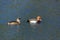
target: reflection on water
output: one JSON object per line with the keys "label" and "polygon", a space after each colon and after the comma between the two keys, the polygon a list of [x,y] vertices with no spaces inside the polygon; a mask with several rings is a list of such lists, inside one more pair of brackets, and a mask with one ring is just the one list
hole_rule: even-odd
{"label": "reflection on water", "polygon": [[[1,0],[0,11],[1,9],[0,14],[0,40],[60,40],[60,28],[59,30],[60,26],[60,8],[59,4],[60,6],[60,1],[58,2],[57,2],[54,0],[47,0],[49,1],[45,0],[23,0],[25,1],[19,0],[14,0],[16,1],[12,0]],[[35,18],[37,16],[40,15],[41,16],[43,21],[39,24],[30,25],[30,24],[26,22],[28,20],[26,19]],[[12,26],[7,25],[8,21],[14,20],[18,17],[21,17],[21,23],[18,27],[18,25]]]}
{"label": "reflection on water", "polygon": [[34,23],[30,24],[30,25],[33,29],[39,27],[41,25],[39,24],[32,24]]}
{"label": "reflection on water", "polygon": [[[48,37],[54,37],[55,38],[54,36],[57,35],[55,34],[55,28],[51,27],[49,28],[45,26],[41,26],[41,24],[31,25],[26,23],[26,24],[24,23],[24,25],[22,24],[18,26],[18,25],[15,25],[15,26],[9,26],[9,25],[5,25],[1,27],[1,29],[0,29],[0,33],[2,33],[0,34],[1,36],[4,36],[1,38],[2,40],[26,40],[27,39],[27,40],[37,40],[38,39],[40,40],[41,39],[41,40],[47,39],[48,40]],[[43,39],[43,38],[45,38]],[[1,34],[2,34],[2,35]],[[50,35],[50,36],[49,36]]]}

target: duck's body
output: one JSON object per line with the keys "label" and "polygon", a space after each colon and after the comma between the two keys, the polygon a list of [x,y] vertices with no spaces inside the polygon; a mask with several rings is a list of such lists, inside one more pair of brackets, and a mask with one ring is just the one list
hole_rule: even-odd
{"label": "duck's body", "polygon": [[8,22],[8,25],[14,25],[21,24],[15,21],[10,21],[12,22]]}
{"label": "duck's body", "polygon": [[35,18],[27,20],[27,22],[29,22],[30,24],[34,23],[32,24],[40,23],[42,20],[40,16],[38,16],[37,19]]}
{"label": "duck's body", "polygon": [[8,25],[19,25],[20,23],[20,18],[16,18],[18,19],[16,21],[12,21],[8,22]]}
{"label": "duck's body", "polygon": [[26,22],[33,23],[37,23],[37,20],[35,19],[30,19]]}

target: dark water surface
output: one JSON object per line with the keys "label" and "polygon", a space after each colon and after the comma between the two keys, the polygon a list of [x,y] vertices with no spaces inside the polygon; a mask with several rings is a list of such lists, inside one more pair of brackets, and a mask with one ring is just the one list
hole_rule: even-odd
{"label": "dark water surface", "polygon": [[[58,0],[0,0],[0,40],[60,40],[60,1]],[[29,24],[25,21],[27,21],[27,19],[31,18],[35,18],[37,16],[40,15],[42,18],[42,22],[39,24],[34,25],[34,26]],[[12,26],[7,25],[7,22],[12,20],[16,20],[17,17],[21,17],[21,24],[20,25]]]}

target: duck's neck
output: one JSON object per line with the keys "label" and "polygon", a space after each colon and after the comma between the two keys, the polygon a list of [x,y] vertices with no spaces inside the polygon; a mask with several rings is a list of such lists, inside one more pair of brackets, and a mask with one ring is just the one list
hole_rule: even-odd
{"label": "duck's neck", "polygon": [[20,23],[20,20],[19,19],[15,20],[19,23]]}

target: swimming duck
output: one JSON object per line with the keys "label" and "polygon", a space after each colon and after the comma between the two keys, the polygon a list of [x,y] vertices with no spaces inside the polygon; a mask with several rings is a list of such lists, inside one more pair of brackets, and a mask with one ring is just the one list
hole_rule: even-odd
{"label": "swimming duck", "polygon": [[8,25],[19,25],[20,23],[20,19],[22,18],[17,18],[16,21],[12,21],[8,22]]}
{"label": "swimming duck", "polygon": [[32,24],[40,23],[42,21],[41,16],[37,16],[36,18],[30,19],[26,21],[29,22],[30,24],[34,23]]}

